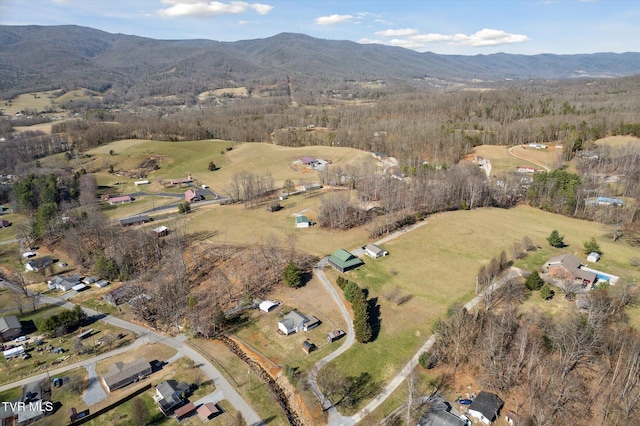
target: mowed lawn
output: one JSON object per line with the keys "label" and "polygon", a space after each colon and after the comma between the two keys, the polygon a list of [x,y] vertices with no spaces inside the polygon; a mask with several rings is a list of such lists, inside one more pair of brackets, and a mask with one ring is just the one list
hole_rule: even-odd
{"label": "mowed lawn", "polygon": [[[347,374],[353,376],[366,371],[384,383],[388,382],[430,336],[433,323],[444,316],[448,307],[455,303],[465,303],[474,297],[475,290],[475,276],[479,268],[504,250],[508,253],[510,245],[528,235],[541,248],[524,261],[517,262],[515,266],[538,267],[549,257],[561,253],[575,253],[583,259],[582,243],[594,235],[605,253],[597,268],[616,274],[626,275],[640,283],[640,269],[630,269],[629,259],[637,254],[637,249],[622,243],[612,243],[603,237],[604,231],[600,224],[563,217],[524,206],[508,210],[492,208],[442,213],[426,218],[426,224],[381,246],[390,252],[388,257],[375,260],[365,258],[365,266],[346,274],[347,278],[369,289],[370,297],[377,298],[381,314],[380,334],[374,342],[365,345],[357,344],[334,362]],[[387,302],[383,296],[398,285],[404,293],[414,295],[410,301],[400,306]],[[554,249],[547,245],[546,238],[553,229],[558,229],[565,237],[565,242],[570,245],[564,249]],[[637,308],[630,309],[630,316],[636,327],[640,326]],[[567,305],[565,309],[573,309],[574,305]]]}

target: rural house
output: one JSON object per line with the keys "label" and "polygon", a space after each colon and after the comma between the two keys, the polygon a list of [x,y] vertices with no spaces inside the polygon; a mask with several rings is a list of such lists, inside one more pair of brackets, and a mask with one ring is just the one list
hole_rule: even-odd
{"label": "rural house", "polygon": [[185,201],[189,202],[190,203],[204,200],[204,197],[195,190],[191,189],[190,189],[185,192],[184,197],[185,195]]}
{"label": "rural house", "polygon": [[152,373],[152,369],[150,363],[143,357],[135,360],[130,363],[126,364],[122,362],[116,362],[109,367],[108,372],[103,375],[103,381],[108,391],[110,392],[128,385]]}
{"label": "rural house", "polygon": [[545,263],[544,268],[548,273],[557,278],[572,280],[580,280],[583,285],[589,285],[596,282],[596,273],[580,269],[581,263],[579,259],[572,254],[565,254],[552,257]]}
{"label": "rural house", "polygon": [[338,249],[336,252],[329,257],[328,262],[329,264],[339,271],[343,273],[356,268],[364,264],[364,262],[356,256],[346,250],[342,249]]}
{"label": "rural house", "polygon": [[313,225],[313,222],[306,216],[302,215],[298,215],[295,219],[296,227],[299,228],[304,228],[309,227]]}
{"label": "rural house", "polygon": [[170,181],[171,185],[177,185],[188,184],[192,182],[192,176],[190,175],[189,174],[187,178],[177,179],[171,179]]}
{"label": "rural house", "polygon": [[141,291],[131,284],[125,284],[103,295],[103,300],[111,305],[116,306],[128,302],[136,296],[139,292]]}
{"label": "rural house", "polygon": [[312,316],[308,317],[294,310],[285,315],[278,323],[278,328],[283,334],[288,335],[295,332],[307,331],[318,326],[321,323],[318,319]]}
{"label": "rural house", "polygon": [[115,197],[108,199],[110,205],[114,205],[121,204],[130,203],[133,201],[131,197],[127,195],[123,196]]}
{"label": "rural house", "polygon": [[488,425],[497,419],[501,408],[503,407],[504,403],[497,395],[489,392],[481,391],[469,406],[469,415],[475,418],[485,424]]}
{"label": "rural house", "polygon": [[22,327],[20,322],[16,316],[7,316],[3,317],[0,317],[0,342],[5,342],[14,339],[18,337],[22,334]]}
{"label": "rural house", "polygon": [[147,215],[135,215],[137,216],[133,216],[126,218],[120,219],[119,221],[122,227],[143,224],[151,221],[152,219]]}
{"label": "rural house", "polygon": [[442,409],[436,409],[438,410],[429,411],[420,418],[418,422],[418,426],[466,426],[466,421],[450,412]]}
{"label": "rural house", "polygon": [[58,289],[63,291],[67,291],[72,289],[73,287],[78,285],[82,283],[79,275],[72,275],[67,277],[61,276],[55,276],[47,282],[48,286],[50,290]]}
{"label": "rural house", "polygon": [[388,251],[385,250],[378,246],[374,244],[369,244],[364,247],[364,249],[365,253],[369,256],[373,258],[377,258],[382,257],[388,255]]}
{"label": "rural house", "polygon": [[31,260],[26,263],[25,266],[26,271],[31,272],[37,272],[43,270],[49,266],[53,264],[52,257],[47,256],[40,258]]}
{"label": "rural house", "polygon": [[185,382],[178,383],[176,380],[168,380],[160,383],[156,386],[156,393],[154,398],[161,410],[165,415],[169,415],[174,408],[183,402],[182,394],[190,389],[189,385]]}

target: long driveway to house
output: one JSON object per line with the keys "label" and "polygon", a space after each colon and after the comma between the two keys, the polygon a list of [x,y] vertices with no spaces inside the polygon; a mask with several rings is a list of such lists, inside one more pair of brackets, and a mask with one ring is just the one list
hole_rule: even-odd
{"label": "long driveway to house", "polygon": [[[315,272],[340,309],[348,326],[347,339],[339,349],[316,363],[309,375],[309,383],[312,390],[320,402],[324,410],[328,411],[328,426],[345,426],[354,425],[363,419],[381,405],[400,385],[417,366],[420,355],[430,349],[434,343],[437,336],[436,334],[431,335],[410,360],[390,382],[363,409],[351,416],[343,416],[322,393],[317,384],[317,374],[319,369],[351,347],[355,341],[351,318],[342,299],[326,277],[323,270],[327,263],[327,258],[323,258],[316,267]],[[464,306],[468,310],[474,307],[483,300],[485,291],[494,292],[511,279],[517,276],[522,276],[522,270],[512,267],[509,272],[478,295]],[[375,244],[382,244],[426,224],[426,220],[407,228],[396,232],[375,242]],[[350,251],[356,255],[361,255],[365,252],[361,247]]]}

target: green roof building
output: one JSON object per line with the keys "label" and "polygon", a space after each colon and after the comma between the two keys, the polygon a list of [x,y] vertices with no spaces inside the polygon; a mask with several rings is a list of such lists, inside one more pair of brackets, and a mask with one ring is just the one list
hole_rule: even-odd
{"label": "green roof building", "polygon": [[349,270],[354,269],[365,263],[356,256],[349,252],[343,249],[338,249],[335,253],[330,256],[328,260],[329,264],[335,268],[339,271],[343,273]]}

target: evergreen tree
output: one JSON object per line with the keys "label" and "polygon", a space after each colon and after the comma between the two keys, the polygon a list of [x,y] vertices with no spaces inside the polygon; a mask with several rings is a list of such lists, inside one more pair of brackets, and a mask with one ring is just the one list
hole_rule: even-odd
{"label": "evergreen tree", "polygon": [[527,278],[525,282],[525,284],[526,288],[532,291],[536,291],[541,289],[541,288],[544,284],[544,282],[537,271],[533,271]]}
{"label": "evergreen tree", "polygon": [[602,252],[599,245],[593,236],[590,240],[583,242],[584,248],[585,255],[593,252],[600,254],[602,254]]}
{"label": "evergreen tree", "polygon": [[548,243],[553,247],[560,248],[564,247],[563,235],[560,235],[558,231],[554,229],[551,233],[547,239]]}
{"label": "evergreen tree", "polygon": [[545,283],[541,288],[540,291],[540,295],[544,300],[548,300],[552,298],[554,295],[554,291],[550,288],[549,284]]}
{"label": "evergreen tree", "polygon": [[301,277],[302,273],[300,269],[291,261],[284,267],[283,276],[283,282],[287,287],[297,288],[301,286],[302,282]]}
{"label": "evergreen tree", "polygon": [[361,343],[367,343],[371,341],[373,335],[370,323],[370,319],[368,309],[368,304],[363,291],[360,291],[355,294],[354,300],[352,302],[352,306],[354,314],[354,331],[356,340]]}

